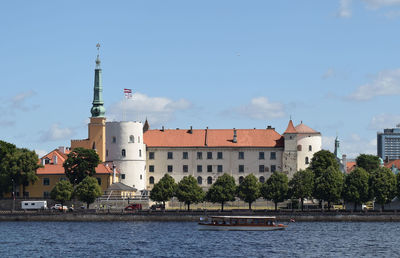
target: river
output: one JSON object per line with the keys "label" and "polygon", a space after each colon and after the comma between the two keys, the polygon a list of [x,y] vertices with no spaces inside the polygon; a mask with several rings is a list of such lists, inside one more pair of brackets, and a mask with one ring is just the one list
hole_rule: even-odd
{"label": "river", "polygon": [[197,231],[197,223],[189,222],[0,222],[0,257],[171,257],[321,257],[400,257],[400,245],[398,241],[398,235],[400,231],[400,223],[389,222],[385,223],[379,222],[303,222],[291,223],[286,231],[262,232],[249,232],[231,231],[227,232],[209,231]]}

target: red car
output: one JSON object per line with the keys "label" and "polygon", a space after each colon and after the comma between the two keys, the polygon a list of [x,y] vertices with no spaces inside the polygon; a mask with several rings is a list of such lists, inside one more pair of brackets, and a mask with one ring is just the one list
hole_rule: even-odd
{"label": "red car", "polygon": [[126,205],[125,210],[142,210],[142,205],[140,204],[131,204],[127,206]]}

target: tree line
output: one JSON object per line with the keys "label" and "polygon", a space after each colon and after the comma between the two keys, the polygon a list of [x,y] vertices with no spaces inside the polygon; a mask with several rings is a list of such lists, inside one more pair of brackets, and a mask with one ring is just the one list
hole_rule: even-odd
{"label": "tree line", "polygon": [[376,201],[383,209],[384,204],[390,203],[395,196],[400,196],[400,174],[396,175],[388,168],[381,166],[379,157],[372,155],[362,154],[356,158],[356,168],[348,174],[344,174],[340,171],[338,162],[333,153],[326,150],[321,150],[313,155],[309,168],[296,172],[290,181],[285,173],[275,171],[265,183],[260,183],[253,174],[246,176],[240,184],[236,186],[234,177],[225,173],[217,179],[205,193],[197,183],[197,180],[192,176],[186,176],[176,184],[170,175],[166,174],[154,186],[150,194],[150,199],[164,204],[173,197],[184,203],[189,210],[191,204],[206,201],[220,204],[223,212],[225,202],[234,201],[236,197],[248,203],[250,210],[253,203],[260,197],[274,202],[276,211],[279,203],[289,199],[300,199],[302,211],[304,207],[304,199],[312,199],[327,202],[329,210],[331,205],[341,200],[354,204],[354,208],[369,201]]}

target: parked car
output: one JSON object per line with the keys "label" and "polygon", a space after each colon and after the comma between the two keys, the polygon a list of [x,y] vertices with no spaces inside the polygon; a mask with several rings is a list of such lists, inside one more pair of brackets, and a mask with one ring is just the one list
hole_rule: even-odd
{"label": "parked car", "polygon": [[165,210],[165,206],[162,204],[154,204],[149,208],[154,211],[159,210]]}
{"label": "parked car", "polygon": [[50,208],[53,210],[67,211],[68,209],[68,207],[67,206],[63,206],[60,204],[56,204]]}
{"label": "parked car", "polygon": [[131,204],[127,206],[126,205],[125,210],[142,210],[142,204]]}

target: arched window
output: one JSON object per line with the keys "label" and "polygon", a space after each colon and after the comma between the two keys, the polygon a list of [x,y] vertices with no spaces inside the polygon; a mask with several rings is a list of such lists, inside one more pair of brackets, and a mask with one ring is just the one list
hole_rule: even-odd
{"label": "arched window", "polygon": [[134,143],[134,136],[132,135],[129,136],[129,141],[130,143]]}
{"label": "arched window", "polygon": [[139,151],[139,157],[143,156],[142,155],[141,148]]}
{"label": "arched window", "polygon": [[149,178],[149,182],[150,184],[154,184],[154,177],[152,176],[150,177]]}
{"label": "arched window", "polygon": [[307,156],[305,159],[305,164],[309,164],[309,158]]}
{"label": "arched window", "polygon": [[138,143],[140,143],[140,136],[138,136]]}
{"label": "arched window", "polygon": [[212,184],[212,178],[210,175],[207,179],[207,184]]}
{"label": "arched window", "polygon": [[239,178],[239,184],[241,184],[243,182],[244,178],[245,177],[241,176]]}
{"label": "arched window", "polygon": [[260,176],[259,181],[260,183],[264,183],[265,182],[265,178],[262,176]]}
{"label": "arched window", "polygon": [[126,150],[124,149],[122,149],[122,153],[121,151],[122,157],[126,157]]}
{"label": "arched window", "polygon": [[202,183],[202,178],[200,175],[198,178],[197,176],[197,181],[200,186]]}

